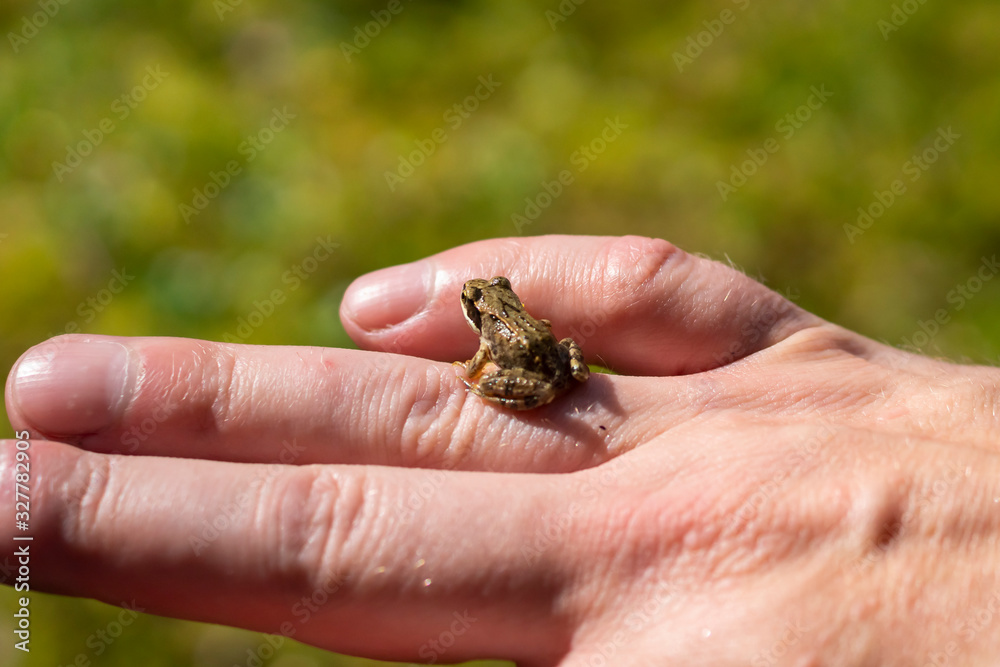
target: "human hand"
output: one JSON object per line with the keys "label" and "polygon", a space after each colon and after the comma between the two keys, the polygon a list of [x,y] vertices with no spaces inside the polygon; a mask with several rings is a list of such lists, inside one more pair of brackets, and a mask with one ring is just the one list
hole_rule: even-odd
{"label": "human hand", "polygon": [[[344,325],[364,351],[230,345],[178,339],[65,336],[41,344],[23,356],[7,381],[7,409],[15,429],[31,431],[33,586],[118,603],[127,599],[154,613],[277,632],[332,650],[387,659],[455,662],[478,657],[505,657],[527,665],[770,664],[988,664],[997,653],[1000,406],[997,369],[947,364],[893,349],[822,321],[729,267],[685,254],[665,242],[638,238],[543,237],[482,242],[361,278],[349,289],[341,309]],[[477,344],[457,306],[463,280],[507,274],[532,314],[553,320],[557,337],[573,336],[588,356],[621,375],[597,374],[548,406],[522,414],[506,411],[470,396],[448,361],[469,357]],[[14,442],[2,447],[3,511],[14,514]]]}

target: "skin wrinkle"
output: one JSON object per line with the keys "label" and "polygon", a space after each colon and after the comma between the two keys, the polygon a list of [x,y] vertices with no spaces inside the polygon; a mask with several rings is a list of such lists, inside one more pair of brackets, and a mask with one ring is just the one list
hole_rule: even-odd
{"label": "skin wrinkle", "polygon": [[[436,454],[431,450],[422,450],[420,435],[424,425],[422,419],[428,415],[428,404],[419,397],[426,392],[427,371],[410,373],[405,369],[390,370],[387,386],[400,388],[387,391],[384,396],[384,404],[378,412],[390,416],[379,439],[386,453],[392,449],[392,440],[398,441],[398,450],[405,461],[419,467],[423,465],[429,456],[432,461]],[[406,414],[406,420],[399,424],[398,416]],[[398,434],[391,431],[398,424],[400,430]]]}
{"label": "skin wrinkle", "polygon": [[[325,584],[327,579],[339,576],[342,569],[341,563],[365,562],[357,557],[360,552],[359,547],[369,540],[377,541],[372,529],[372,523],[368,518],[372,513],[370,506],[378,496],[367,492],[370,481],[364,474],[345,483],[329,470],[312,466],[305,495],[306,500],[302,508],[298,508],[306,518],[305,539],[300,553],[302,557],[300,564],[310,579],[311,590],[316,590]],[[314,561],[310,562],[307,553],[310,549],[315,551]],[[297,508],[289,506],[289,513],[294,513]]]}
{"label": "skin wrinkle", "polygon": [[[229,433],[238,432],[242,424],[249,419],[255,407],[272,396],[279,395],[279,390],[272,386],[276,377],[265,368],[257,359],[243,360],[233,355],[231,368],[220,374],[225,381],[219,388],[220,399],[213,403],[213,412],[216,416],[219,431]],[[273,425],[280,430],[280,422]]]}
{"label": "skin wrinkle", "polygon": [[[388,376],[383,373],[383,364],[379,361],[365,359],[354,368],[354,372],[348,372],[350,359],[326,351],[328,360],[325,365],[329,373],[328,393],[332,397],[330,425],[324,430],[324,439],[333,448],[339,444],[356,446],[357,443],[370,442],[372,449],[380,454],[384,440],[379,430],[386,425],[381,420],[369,422],[370,417],[376,415],[376,398],[385,393],[383,384],[388,381]],[[356,453],[352,451],[348,456],[354,459]]]}
{"label": "skin wrinkle", "polygon": [[[967,450],[965,460],[955,460],[951,455],[952,447],[939,446],[939,455],[943,460],[932,466],[925,462],[922,472],[919,502],[943,515],[938,525],[946,529],[945,535],[956,535],[963,539],[970,535],[982,535],[985,530],[994,538],[1000,533],[1000,515],[995,511],[996,499],[1000,497],[1000,481],[991,477],[983,477],[981,463],[986,455],[979,450]],[[965,503],[955,503],[956,491],[960,488],[972,489],[972,493]],[[978,505],[987,510],[982,512],[969,511]]]}
{"label": "skin wrinkle", "polygon": [[[404,371],[397,369],[390,369],[387,371],[369,378],[355,377],[354,382],[361,385],[360,392],[365,409],[363,417],[356,422],[359,429],[362,424],[368,424],[367,430],[356,432],[351,440],[355,443],[368,441],[373,445],[377,462],[383,460],[387,455],[395,434],[390,430],[396,427],[396,418],[400,413],[398,409],[401,399],[395,390]],[[389,418],[382,417],[389,414]]]}
{"label": "skin wrinkle", "polygon": [[[128,420],[130,414],[134,411],[136,403],[147,376],[147,368],[141,355],[131,346],[125,346],[127,357],[127,377],[122,390],[122,397],[125,401],[119,414],[119,421],[124,422]],[[110,430],[115,428],[118,424],[112,423],[104,430]]]}
{"label": "skin wrinkle", "polygon": [[[641,447],[650,445],[659,440],[663,440],[676,430],[693,426],[713,417],[717,414],[716,409],[712,404],[717,398],[712,391],[693,390],[685,383],[677,388],[677,402],[683,405],[666,424],[660,423],[656,420],[634,420],[630,423],[623,419],[617,426],[627,426],[630,430],[625,434],[614,433],[615,443],[621,443],[622,453]],[[659,406],[657,399],[650,395],[648,406],[637,405],[636,408],[646,407],[653,408]],[[610,424],[607,432],[613,432],[620,429],[612,429]],[[706,384],[713,383],[706,378]],[[638,443],[631,446],[628,443]]]}
{"label": "skin wrinkle", "polygon": [[321,432],[323,444],[335,450],[350,446],[354,449],[335,455],[336,460],[346,455],[350,460],[364,457],[364,452],[358,449],[360,443],[368,443],[367,448],[379,457],[385,457],[392,419],[380,417],[379,410],[386,408],[390,410],[388,414],[395,415],[393,402],[396,398],[394,388],[400,382],[396,374],[402,372],[393,362],[397,357],[388,354],[386,360],[363,357],[355,361],[356,352],[351,351],[349,355],[343,356],[327,353],[329,373],[324,380],[322,391],[330,396],[330,413],[332,417],[330,425]]}
{"label": "skin wrinkle", "polygon": [[[766,521],[762,521],[763,515],[757,511],[749,520],[731,521],[722,513],[715,523],[722,526],[707,548],[695,553],[686,552],[680,562],[693,572],[700,571],[706,559],[711,564],[707,572],[713,581],[720,582],[750,575],[774,567],[784,567],[793,554],[809,553],[817,538],[825,535],[824,528],[834,521],[828,518],[819,525],[812,525],[802,518],[806,513],[797,505],[803,500],[797,495],[801,490],[800,486],[793,480],[781,484],[778,498],[768,499],[768,505],[778,509],[766,515]],[[754,487],[743,492],[745,501],[736,509],[741,512],[744,506],[758,490]],[[833,507],[823,507],[825,512],[835,512]]]}
{"label": "skin wrinkle", "polygon": [[[144,406],[155,403],[157,390],[165,387],[167,392],[176,394],[172,401],[180,405],[193,405],[194,409],[189,411],[195,415],[205,407],[192,399],[198,399],[204,387],[205,368],[193,367],[185,373],[180,354],[171,354],[169,358],[169,367],[163,368],[157,361],[159,349],[154,347],[139,346],[139,352],[142,362],[144,381],[139,387],[139,391],[135,397],[134,402],[137,411],[141,408],[149,410]],[[202,413],[197,420],[199,431],[206,430],[211,422]],[[122,425],[124,431],[128,423]],[[138,422],[139,415],[135,415]]]}
{"label": "skin wrinkle", "polygon": [[738,391],[734,391],[728,398],[734,402],[729,407],[753,407],[765,415],[789,414],[813,417],[820,411],[828,415],[832,413],[837,414],[845,410],[850,414],[867,407],[877,405],[878,400],[862,384],[853,382],[839,385],[832,385],[817,389],[808,377],[788,377],[785,385],[778,386],[772,383],[760,384],[756,377],[746,377]]}
{"label": "skin wrinkle", "polygon": [[[450,399],[449,405],[457,416],[452,418],[450,426],[444,414],[435,424],[437,431],[445,435],[445,469],[457,469],[468,461],[472,470],[476,468],[474,461],[477,456],[486,459],[481,446],[476,446],[483,441],[477,437],[477,428],[484,423],[482,412],[486,410],[479,400],[462,388],[455,398]],[[490,463],[484,460],[479,463],[480,468],[485,464],[488,469]],[[474,404],[474,408],[466,407]]]}
{"label": "skin wrinkle", "polygon": [[[187,386],[188,390],[185,400],[189,396],[208,400],[199,406],[201,413],[198,425],[199,430],[210,433],[224,433],[229,411],[229,402],[233,385],[233,376],[236,371],[236,358],[230,346],[224,344],[217,347],[215,355],[204,349],[185,349],[183,363],[171,367],[171,382],[165,386]],[[177,373],[186,369],[182,377]]]}
{"label": "skin wrinkle", "polygon": [[405,369],[398,372],[399,384],[404,387],[412,387],[392,398],[393,406],[389,414],[407,416],[401,421],[397,447],[390,447],[390,440],[386,442],[387,450],[398,450],[404,459],[416,467],[437,467],[450,468],[462,458],[451,458],[464,450],[453,448],[453,434],[456,427],[453,412],[441,408],[453,405],[459,398],[457,391],[443,391],[445,381],[441,373],[435,366],[423,369]]}
{"label": "skin wrinkle", "polygon": [[445,383],[441,373],[434,366],[409,375],[417,379],[409,383],[415,386],[412,395],[403,395],[398,398],[407,405],[398,409],[407,415],[407,419],[403,422],[399,440],[403,458],[417,467],[440,467],[448,469],[461,467],[461,463],[472,447],[472,439],[468,437],[456,442],[459,425],[454,410],[445,409],[454,406],[458,395],[456,391],[449,392],[442,390]]}
{"label": "skin wrinkle", "polygon": [[[297,499],[297,494],[292,495],[287,488],[288,481],[279,482],[267,467],[259,469],[263,478],[255,491],[255,497],[252,501],[252,511],[249,523],[254,529],[253,534],[260,543],[272,546],[270,550],[261,549],[274,555],[274,563],[261,567],[263,576],[272,569],[283,578],[292,571],[288,566],[295,560],[290,556],[293,550],[288,547],[287,535],[291,526],[297,526],[301,519],[301,509],[289,516],[288,508],[292,499]],[[291,575],[292,584],[297,584],[296,577]]]}
{"label": "skin wrinkle", "polygon": [[[830,385],[821,397],[816,393],[795,395],[799,387],[810,391],[810,377],[800,378],[805,384],[791,382],[779,388],[772,385],[764,388],[773,393],[748,392],[744,387],[732,394],[740,397],[740,410],[749,406],[775,414],[786,414],[811,416],[820,410],[829,415],[832,409],[838,422],[859,423],[869,420],[871,414],[896,415],[883,423],[891,432],[908,433],[915,427],[922,433],[946,434],[948,439],[965,442],[971,437],[986,444],[989,440],[974,423],[971,427],[966,420],[956,419],[955,405],[967,406],[969,386],[965,383],[944,385],[928,399],[914,392],[915,378],[905,380],[905,386],[886,373],[880,385],[880,394],[874,394],[867,388],[872,383],[860,380],[864,375],[852,371],[849,364],[845,370],[851,378],[859,378],[848,384]],[[866,373],[882,366],[861,369],[861,373]],[[752,382],[756,376],[751,373],[743,375]],[[891,387],[891,391],[886,395],[886,389]]]}
{"label": "skin wrinkle", "polygon": [[[114,462],[118,457],[83,455],[76,460],[78,464],[83,463],[63,485],[58,496],[63,509],[63,538],[67,543],[86,550],[93,545],[87,540],[101,533],[97,528],[107,517],[109,512],[114,517],[112,509],[118,498],[109,494],[109,490],[113,489],[112,476],[114,472]],[[82,486],[83,492],[76,493]]]}
{"label": "skin wrinkle", "polygon": [[353,545],[363,543],[371,528],[364,529],[364,482],[351,483],[346,487],[329,472],[318,466],[307,466],[298,470],[295,475],[282,481],[269,480],[267,491],[260,493],[259,520],[268,524],[258,533],[273,546],[267,551],[276,555],[275,561],[264,565],[263,575],[269,579],[277,576],[296,597],[311,598],[316,591],[330,589],[343,583],[344,568],[340,564],[354,562]]}

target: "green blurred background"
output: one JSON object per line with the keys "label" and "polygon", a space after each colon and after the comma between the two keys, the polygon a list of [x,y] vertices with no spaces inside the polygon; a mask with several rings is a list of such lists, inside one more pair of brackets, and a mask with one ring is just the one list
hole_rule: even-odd
{"label": "green blurred background", "polygon": [[[528,2],[523,0],[356,2],[247,0],[3,1],[0,17],[0,366],[7,370],[27,347],[62,331],[242,339],[255,344],[351,345],[337,318],[338,301],[349,282],[362,273],[481,238],[549,233],[650,235],[734,264],[822,316],[892,344],[974,363],[1000,363],[1000,281],[983,261],[1000,247],[1000,6],[994,0],[902,2],[773,0]],[[34,650],[28,657],[11,648],[10,613],[0,615],[0,664],[66,665],[81,655],[95,665],[243,665],[262,635],[142,615],[99,655],[91,636],[117,621],[120,610],[96,603],[34,594]],[[267,666],[371,665],[286,642]],[[255,305],[278,287],[288,299],[256,327]],[[573,181],[551,202],[539,193],[565,169]],[[338,246],[328,258],[309,264],[318,237]],[[625,126],[605,145],[598,139],[609,121]],[[859,206],[874,214],[866,230],[857,225]],[[296,283],[284,279],[295,265],[307,269]],[[2,589],[4,609],[13,611],[13,592]],[[941,310],[947,322],[935,328],[929,322]]]}

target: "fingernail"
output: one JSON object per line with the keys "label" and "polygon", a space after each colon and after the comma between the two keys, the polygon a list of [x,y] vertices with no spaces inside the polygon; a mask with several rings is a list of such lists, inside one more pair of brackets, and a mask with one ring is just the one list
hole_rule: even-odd
{"label": "fingernail", "polygon": [[47,434],[64,435],[96,433],[119,419],[124,402],[124,395],[129,373],[127,348],[118,342],[102,340],[84,340],[60,337],[34,347],[25,354],[17,365],[12,385],[12,399],[22,418],[33,428]]}
{"label": "fingernail", "polygon": [[343,307],[346,313],[358,326],[369,331],[381,329],[404,321],[422,309],[426,305],[434,268],[428,262],[420,261],[376,271],[359,278],[350,286],[344,296]]}

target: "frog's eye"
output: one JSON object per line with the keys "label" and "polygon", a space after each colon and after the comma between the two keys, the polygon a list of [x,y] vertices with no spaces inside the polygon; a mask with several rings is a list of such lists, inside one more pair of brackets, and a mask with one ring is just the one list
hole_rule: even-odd
{"label": "frog's eye", "polygon": [[497,276],[492,279],[491,284],[492,286],[496,286],[508,289],[511,289],[511,284],[509,280],[505,277],[501,276]]}
{"label": "frog's eye", "polygon": [[466,319],[475,331],[479,331],[481,327],[481,314],[476,307],[476,302],[482,295],[480,290],[476,289],[470,297],[470,298],[463,294],[462,304],[464,309]]}

